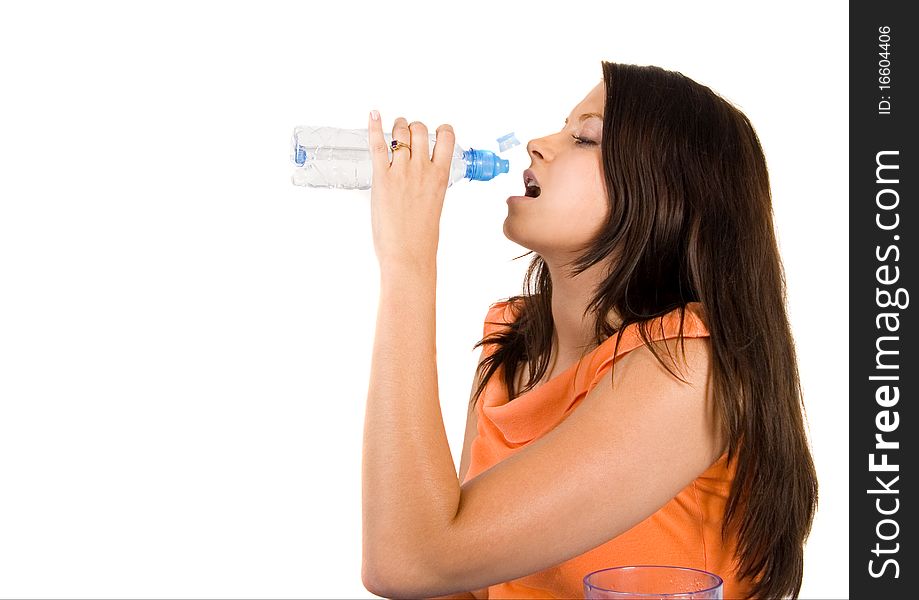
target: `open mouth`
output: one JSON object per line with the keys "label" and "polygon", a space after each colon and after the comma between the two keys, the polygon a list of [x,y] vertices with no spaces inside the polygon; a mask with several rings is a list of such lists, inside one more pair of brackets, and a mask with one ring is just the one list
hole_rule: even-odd
{"label": "open mouth", "polygon": [[541,189],[536,179],[535,173],[529,169],[528,169],[523,172],[523,180],[526,190],[525,195],[526,197],[535,198],[540,197]]}

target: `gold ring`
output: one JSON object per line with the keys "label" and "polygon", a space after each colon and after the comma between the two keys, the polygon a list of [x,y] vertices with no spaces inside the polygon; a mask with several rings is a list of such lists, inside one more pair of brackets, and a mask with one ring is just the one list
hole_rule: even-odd
{"label": "gold ring", "polygon": [[407,148],[411,151],[411,147],[410,145],[394,139],[391,142],[391,148],[393,152],[401,148]]}

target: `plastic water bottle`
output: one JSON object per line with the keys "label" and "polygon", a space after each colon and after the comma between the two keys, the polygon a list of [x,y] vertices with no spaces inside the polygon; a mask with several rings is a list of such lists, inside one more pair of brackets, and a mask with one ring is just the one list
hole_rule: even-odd
{"label": "plastic water bottle", "polygon": [[[372,180],[372,162],[369,149],[368,129],[343,129],[331,127],[299,126],[294,129],[291,144],[291,159],[294,165],[292,181],[295,185],[347,189],[370,189]],[[462,179],[487,181],[502,173],[507,173],[509,169],[508,160],[500,158],[490,151],[473,149],[465,150],[455,143],[448,186]],[[429,135],[429,159],[433,154],[436,138],[436,132]],[[392,157],[391,134],[384,132],[390,161]]]}

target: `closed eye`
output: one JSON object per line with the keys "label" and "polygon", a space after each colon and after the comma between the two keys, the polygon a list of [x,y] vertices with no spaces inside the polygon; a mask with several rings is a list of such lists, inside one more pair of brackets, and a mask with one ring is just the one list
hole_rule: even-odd
{"label": "closed eye", "polygon": [[572,134],[572,137],[576,140],[575,144],[578,145],[596,145],[596,142],[584,139]]}

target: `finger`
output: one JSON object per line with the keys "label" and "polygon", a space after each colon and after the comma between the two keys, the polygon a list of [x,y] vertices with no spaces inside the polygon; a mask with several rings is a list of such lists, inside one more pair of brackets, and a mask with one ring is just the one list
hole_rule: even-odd
{"label": "finger", "polygon": [[436,131],[436,143],[433,151],[432,162],[440,168],[449,172],[451,165],[454,152],[455,142],[455,135],[452,126],[448,124],[441,124]]}
{"label": "finger", "polygon": [[[373,119],[373,113],[368,118],[368,144],[371,155],[373,172],[385,172],[389,167],[389,149],[383,131],[381,118]],[[378,111],[376,116],[380,117]]]}
{"label": "finger", "polygon": [[[392,133],[392,139],[397,140],[406,144],[411,144],[411,133],[408,126],[407,120],[403,117],[398,117],[394,122]],[[406,148],[392,150],[392,165],[407,164],[410,159],[411,150]]]}
{"label": "finger", "polygon": [[422,160],[430,160],[428,132],[427,128],[421,121],[414,121],[410,124],[412,151],[413,159]]}

